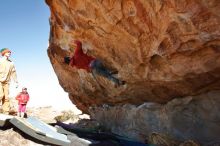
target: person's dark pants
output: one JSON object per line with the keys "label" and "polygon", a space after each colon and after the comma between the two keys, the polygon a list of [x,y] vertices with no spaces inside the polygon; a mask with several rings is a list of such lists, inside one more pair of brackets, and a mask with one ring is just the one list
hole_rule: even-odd
{"label": "person's dark pants", "polygon": [[104,66],[100,60],[94,59],[96,60],[94,60],[90,63],[90,67],[92,71],[93,76],[95,74],[97,74],[107,78],[112,81],[118,85],[120,85],[120,80],[114,77],[109,70],[105,67]]}

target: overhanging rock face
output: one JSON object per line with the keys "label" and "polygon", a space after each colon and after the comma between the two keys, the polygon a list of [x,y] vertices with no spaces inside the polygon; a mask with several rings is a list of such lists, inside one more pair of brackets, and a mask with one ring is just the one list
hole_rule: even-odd
{"label": "overhanging rock face", "polygon": [[[174,98],[197,94],[211,90],[220,88],[220,6],[219,0],[184,0],[180,1],[172,0],[153,0],[149,1],[135,0],[64,0],[45,0],[49,6],[51,11],[50,23],[51,27],[50,44],[48,51],[49,56],[55,71],[62,86],[69,94],[71,99],[77,106],[80,110],[87,111],[90,106],[100,105],[104,104],[119,105],[129,103],[138,105],[148,101],[161,103],[165,103]],[[115,88],[111,82],[101,77],[97,77],[98,82],[88,73],[82,70],[78,70],[71,68],[63,63],[63,56],[72,54],[71,40],[78,39],[83,42],[83,49],[93,56],[99,58],[109,68],[113,70],[117,70],[119,78],[126,81],[127,84],[123,87]]]}
{"label": "overhanging rock face", "polygon": [[[154,131],[169,134],[174,138],[181,140],[192,139],[197,140],[204,144],[218,140],[219,130],[218,124],[220,120],[219,113],[219,104],[220,74],[220,4],[218,0],[109,0],[45,0],[51,11],[50,24],[51,28],[48,52],[51,62],[61,85],[68,94],[71,100],[79,109],[90,114],[115,133],[120,133],[137,139],[143,141],[145,137]],[[122,80],[126,81],[126,85],[117,88],[109,81],[102,77],[98,77],[95,80],[92,75],[83,70],[78,70],[63,63],[63,57],[73,54],[74,49],[71,44],[71,41],[76,39],[82,41],[84,51],[93,56],[101,60],[109,68],[118,72],[117,77]],[[147,106],[151,102],[159,106],[151,108]],[[99,107],[97,112],[93,110],[93,106]],[[111,117],[112,114],[121,118]],[[199,125],[207,128],[200,129]],[[129,131],[128,127],[136,131]],[[185,99],[187,95],[191,100]],[[151,124],[152,121],[158,122]],[[109,119],[107,123],[105,119]],[[123,125],[116,123],[124,123]]]}

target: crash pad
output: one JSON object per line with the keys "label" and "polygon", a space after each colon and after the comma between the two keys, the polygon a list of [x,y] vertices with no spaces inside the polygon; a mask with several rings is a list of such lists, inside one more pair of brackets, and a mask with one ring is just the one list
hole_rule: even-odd
{"label": "crash pad", "polygon": [[154,145],[150,145],[139,142],[132,139],[127,138],[116,134],[110,133],[101,132],[91,131],[84,129],[76,128],[64,123],[59,122],[56,127],[58,132],[68,135],[76,135],[82,138],[93,139],[91,140],[106,141],[115,141],[115,145],[120,146],[152,146]]}
{"label": "crash pad", "polygon": [[0,127],[5,127],[9,125],[10,125],[10,124],[9,120],[13,118],[14,116],[3,114],[0,113]]}
{"label": "crash pad", "polygon": [[57,129],[45,123],[34,117],[23,118],[17,117],[13,117],[15,118],[10,119],[10,122],[16,127],[28,135],[38,140],[51,144],[65,146],[69,146],[70,144],[70,140],[68,140],[66,135],[59,133],[55,130]]}

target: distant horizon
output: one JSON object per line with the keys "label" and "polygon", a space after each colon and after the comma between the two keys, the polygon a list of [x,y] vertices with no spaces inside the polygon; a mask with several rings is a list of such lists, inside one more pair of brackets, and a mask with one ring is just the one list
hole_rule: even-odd
{"label": "distant horizon", "polygon": [[4,0],[0,2],[0,14],[1,20],[3,20],[0,24],[0,49],[4,48],[8,48],[12,51],[11,60],[14,62],[17,73],[19,84],[20,85],[18,89],[16,89],[12,81],[10,89],[10,96],[15,97],[21,90],[23,86],[27,87],[30,95],[30,102],[28,103],[28,107],[52,106],[57,109],[62,108],[74,108],[74,106],[69,99],[68,95],[59,84],[57,77],[53,69],[47,54],[50,27],[49,24],[50,11],[48,6],[46,5],[45,1],[33,0],[20,0],[16,5],[14,0]]}

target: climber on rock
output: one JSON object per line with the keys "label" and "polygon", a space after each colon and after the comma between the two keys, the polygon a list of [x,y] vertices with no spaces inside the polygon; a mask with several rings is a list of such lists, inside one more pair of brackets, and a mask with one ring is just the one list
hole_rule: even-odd
{"label": "climber on rock", "polygon": [[70,64],[72,67],[76,67],[78,69],[83,69],[87,71],[87,72],[91,72],[95,78],[95,74],[100,75],[114,82],[116,86],[124,85],[125,83],[125,81],[122,81],[113,76],[113,74],[115,74],[115,71],[114,73],[107,69],[100,60],[97,59],[91,56],[89,56],[83,52],[82,48],[82,44],[80,41],[76,40],[75,39],[74,43],[76,47],[74,51],[74,55],[71,57],[64,57],[64,61],[66,64]]}

